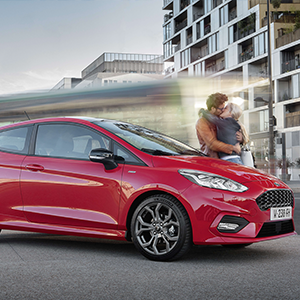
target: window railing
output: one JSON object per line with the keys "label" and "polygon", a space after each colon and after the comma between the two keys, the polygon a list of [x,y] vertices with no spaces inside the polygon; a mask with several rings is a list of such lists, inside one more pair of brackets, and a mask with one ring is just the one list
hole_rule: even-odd
{"label": "window railing", "polygon": [[249,49],[251,50],[246,50],[241,53],[240,52],[239,59],[239,63],[246,61],[253,58],[254,56],[254,54],[253,49]]}
{"label": "window railing", "polygon": [[209,76],[209,74],[213,74],[217,72],[221,71],[225,69],[225,61],[223,61],[221,62],[216,64],[208,67],[206,68],[206,72]]}
{"label": "window railing", "polygon": [[170,14],[165,14],[164,17],[164,21],[165,23],[170,20],[173,16],[173,12],[168,13]]}
{"label": "window railing", "polygon": [[187,19],[185,19],[185,20],[175,25],[175,33],[179,32],[179,31],[187,26]]}
{"label": "window railing", "polygon": [[[292,99],[292,98],[289,94],[288,92],[281,93],[283,92],[279,91],[278,96],[278,101],[280,102]],[[280,91],[280,88],[279,89]]]}
{"label": "window railing", "polygon": [[300,68],[300,64],[298,59],[292,59],[294,60],[290,60],[282,63],[282,73],[293,71],[293,70],[298,69]]}
{"label": "window railing", "polygon": [[289,127],[293,127],[300,126],[300,111],[295,111],[297,112],[289,113],[286,115],[286,125],[287,129]]}
{"label": "window railing", "polygon": [[181,48],[180,42],[179,44],[175,45],[174,48],[174,52],[176,52],[180,50]]}
{"label": "window railing", "polygon": [[204,15],[204,9],[201,9],[201,10],[195,13],[194,13],[193,17],[193,21],[195,21]]}
{"label": "window railing", "polygon": [[210,24],[206,24],[208,25],[205,25],[204,30],[204,35],[205,35],[211,32],[211,28]]}
{"label": "window railing", "polygon": [[182,2],[180,4],[180,10],[182,10],[186,8],[190,3],[190,0],[182,0]]}
{"label": "window railing", "polygon": [[197,54],[192,56],[192,62],[193,62],[202,58],[209,54],[208,47],[209,46],[202,46],[204,47],[200,48],[198,53]]}
{"label": "window railing", "polygon": [[222,5],[222,0],[213,0],[213,8],[214,8],[220,5],[221,3]]}
{"label": "window railing", "polygon": [[173,64],[172,66],[171,66],[166,69],[165,70],[165,74],[166,76],[173,73],[175,70],[175,68]]}
{"label": "window railing", "polygon": [[186,45],[187,45],[191,44],[193,40],[192,36],[188,37],[187,36]]}
{"label": "window railing", "polygon": [[235,8],[233,11],[232,9],[229,13],[229,21],[230,21],[236,18],[237,16],[237,12]]}
{"label": "window railing", "polygon": [[293,41],[298,41],[300,38],[300,29],[297,29],[296,31],[284,34],[284,30],[282,33],[283,35],[279,37],[276,40],[276,48],[278,48],[290,43],[295,42]]}

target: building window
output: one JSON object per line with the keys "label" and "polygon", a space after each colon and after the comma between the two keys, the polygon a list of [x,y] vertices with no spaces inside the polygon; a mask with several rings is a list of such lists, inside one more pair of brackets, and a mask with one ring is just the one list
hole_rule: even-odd
{"label": "building window", "polygon": [[209,11],[213,10],[212,9],[212,1],[210,0],[203,0],[205,1],[204,4],[204,11],[206,15]]}
{"label": "building window", "polygon": [[266,46],[265,39],[265,33],[263,33],[259,35],[258,38],[259,47],[258,50],[258,55],[262,55],[262,54],[266,53],[266,49],[265,44]]}
{"label": "building window", "polygon": [[174,54],[173,53],[172,41],[170,41],[165,44],[164,45],[164,58],[166,58]]}
{"label": "building window", "polygon": [[190,65],[191,60],[190,59],[190,49],[186,49],[185,51],[181,52],[181,68],[187,66],[189,63]]}
{"label": "building window", "polygon": [[194,72],[195,76],[201,76],[202,74],[202,63],[197,63],[199,64],[195,64],[194,68]]}
{"label": "building window", "polygon": [[228,30],[229,31],[228,33],[229,41],[228,39],[229,44],[232,44],[234,41],[234,26],[230,26]]}
{"label": "building window", "polygon": [[228,50],[225,50],[224,53],[225,65],[225,69],[229,68],[228,67]]}
{"label": "building window", "polygon": [[261,110],[263,111],[253,112],[255,113],[250,113],[249,117],[250,123],[250,133],[258,133],[264,131],[268,131],[269,129],[269,123],[268,114],[268,110]]}
{"label": "building window", "polygon": [[225,7],[220,8],[220,26],[222,26],[228,23],[228,5],[223,6]]}
{"label": "building window", "polygon": [[208,38],[209,51],[209,55],[210,54],[218,50],[219,48],[219,32],[215,33],[217,34],[214,34]]}
{"label": "building window", "polygon": [[168,40],[171,36],[171,25],[170,23],[168,24],[167,25],[163,27],[164,39],[164,41]]}

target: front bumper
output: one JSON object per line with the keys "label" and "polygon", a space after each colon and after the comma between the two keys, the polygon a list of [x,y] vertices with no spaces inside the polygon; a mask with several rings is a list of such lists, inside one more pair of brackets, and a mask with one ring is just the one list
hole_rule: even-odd
{"label": "front bumper", "polygon": [[[263,210],[257,204],[256,199],[266,192],[278,194],[279,190],[290,193],[288,188],[284,186],[278,187],[271,186],[269,181],[257,181],[247,183],[248,191],[238,194],[236,193],[210,189],[194,185],[184,192],[184,196],[193,207],[194,214],[191,218],[193,233],[193,242],[198,245],[203,244],[240,244],[251,243],[278,238],[297,234],[295,230],[293,219],[285,219],[278,221],[270,221],[270,208],[264,207]],[[226,216],[245,219],[246,223],[236,232],[232,232],[218,229],[220,222]],[[292,217],[294,214],[294,198],[293,200]]]}

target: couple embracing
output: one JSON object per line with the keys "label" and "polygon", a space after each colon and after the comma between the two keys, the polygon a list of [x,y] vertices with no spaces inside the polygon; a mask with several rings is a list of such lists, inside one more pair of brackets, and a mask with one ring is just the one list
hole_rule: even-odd
{"label": "couple embracing", "polygon": [[209,156],[215,158],[219,158],[236,163],[243,164],[240,156],[241,152],[241,145],[244,146],[249,142],[249,137],[243,124],[239,122],[239,119],[242,114],[242,109],[237,105],[233,103],[228,103],[225,107],[225,103],[228,101],[228,97],[224,94],[220,93],[216,93],[209,96],[206,102],[207,110],[200,109],[199,114],[200,117],[196,124],[196,129],[197,135],[200,145],[200,150]]}

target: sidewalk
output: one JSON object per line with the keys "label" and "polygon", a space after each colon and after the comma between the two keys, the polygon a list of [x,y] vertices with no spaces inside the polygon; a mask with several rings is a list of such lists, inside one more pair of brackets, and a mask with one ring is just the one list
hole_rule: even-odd
{"label": "sidewalk", "polygon": [[297,181],[287,181],[286,184],[292,189],[294,193],[300,193],[300,182],[299,180]]}

